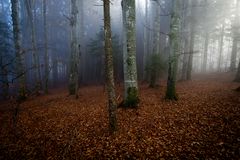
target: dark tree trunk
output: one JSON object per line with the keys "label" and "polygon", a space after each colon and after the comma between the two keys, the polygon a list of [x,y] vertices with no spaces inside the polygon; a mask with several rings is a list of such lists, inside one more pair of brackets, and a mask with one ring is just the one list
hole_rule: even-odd
{"label": "dark tree trunk", "polygon": [[19,0],[11,0],[12,8],[12,13],[13,31],[14,41],[16,57],[16,71],[17,75],[16,76],[18,80],[18,100],[22,100],[26,98],[26,85],[25,74],[24,59],[24,55],[23,51],[21,47],[20,31],[19,8]]}
{"label": "dark tree trunk", "polygon": [[105,43],[105,67],[106,81],[108,96],[108,105],[109,117],[110,131],[113,132],[117,130],[117,125],[116,110],[117,108],[115,90],[114,77],[113,60],[112,41],[111,32],[110,13],[110,1],[108,0],[104,0],[104,27],[105,33],[104,31]]}

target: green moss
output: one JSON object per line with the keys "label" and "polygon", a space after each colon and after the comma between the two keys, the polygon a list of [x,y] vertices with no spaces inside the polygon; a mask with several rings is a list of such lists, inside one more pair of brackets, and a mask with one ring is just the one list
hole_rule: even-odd
{"label": "green moss", "polygon": [[124,107],[129,108],[137,108],[138,104],[140,101],[138,97],[138,92],[136,87],[129,87],[127,91],[127,97],[124,102]]}

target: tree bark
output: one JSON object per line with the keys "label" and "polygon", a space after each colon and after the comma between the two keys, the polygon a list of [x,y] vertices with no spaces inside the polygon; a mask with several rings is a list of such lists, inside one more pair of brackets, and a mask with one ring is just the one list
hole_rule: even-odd
{"label": "tree bark", "polygon": [[49,60],[48,45],[48,36],[47,21],[47,14],[46,16],[47,9],[47,5],[46,0],[43,0],[43,16],[44,32],[44,61],[45,65],[44,74],[44,90],[45,94],[48,94],[48,89],[49,73]]}
{"label": "tree bark", "polygon": [[235,82],[240,82],[240,62],[239,60],[238,69],[235,79]]}
{"label": "tree bark", "polygon": [[40,69],[39,56],[37,52],[36,37],[35,25],[34,18],[32,11],[33,8],[31,0],[27,0],[26,2],[25,0],[27,12],[29,17],[31,32],[31,38],[32,48],[33,62],[33,66],[34,76],[35,88],[34,90],[38,95],[41,87],[41,76]]}
{"label": "tree bark", "polygon": [[224,40],[224,33],[225,25],[223,24],[222,23],[221,32],[219,43],[219,50],[218,65],[218,71],[220,72],[221,71],[222,57],[223,52]]}
{"label": "tree bark", "polygon": [[114,78],[113,59],[112,40],[111,31],[110,12],[110,1],[108,0],[104,0],[104,28],[105,48],[105,67],[106,81],[108,96],[108,107],[109,117],[110,131],[113,132],[117,130],[117,122],[116,113],[117,107],[115,89]]}
{"label": "tree bark", "polygon": [[12,16],[11,14],[13,25],[13,30],[14,42],[16,58],[16,70],[17,74],[16,77],[20,77],[18,79],[18,100],[24,100],[26,97],[26,83],[25,76],[24,71],[25,73],[24,60],[24,53],[21,47],[20,31],[19,8],[19,0],[11,0],[12,8]]}
{"label": "tree bark", "polygon": [[127,34],[123,36],[123,43],[125,48],[123,48],[123,53],[124,53],[123,57],[124,61],[124,86],[125,92],[124,101],[124,105],[130,107],[137,107],[138,103],[139,103],[138,94],[137,74],[136,59],[136,30],[135,25],[136,27],[135,7],[135,0],[122,0],[123,18],[123,26],[124,30],[123,34]]}
{"label": "tree bark", "polygon": [[207,31],[205,34],[204,50],[203,56],[202,71],[204,73],[206,73],[207,69],[207,63],[208,53],[209,39],[209,34]]}
{"label": "tree bark", "polygon": [[232,26],[232,31],[233,41],[232,50],[231,57],[230,70],[233,71],[236,69],[237,58],[238,46],[239,32],[240,22],[239,17],[240,19],[239,10],[240,0],[237,0],[235,12],[235,16],[236,16]]}
{"label": "tree bark", "polygon": [[177,0],[173,0],[173,10],[171,14],[170,31],[170,40],[169,38],[170,48],[169,63],[168,74],[167,89],[165,98],[171,100],[177,100],[178,98],[176,92],[176,81],[178,62],[178,52],[180,47],[179,45],[180,41],[179,37],[180,27],[180,16],[179,12],[180,2]]}
{"label": "tree bark", "polygon": [[78,71],[79,51],[79,47],[77,43],[77,27],[76,27],[77,22],[77,18],[78,10],[76,4],[76,0],[71,0],[71,17],[70,21],[71,31],[71,47],[70,64],[69,83],[69,94],[71,95],[75,95],[77,99],[78,97],[78,80],[79,78]]}

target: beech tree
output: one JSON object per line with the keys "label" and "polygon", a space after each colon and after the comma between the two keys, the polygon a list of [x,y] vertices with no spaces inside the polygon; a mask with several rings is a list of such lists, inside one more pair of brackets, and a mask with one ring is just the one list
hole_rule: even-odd
{"label": "beech tree", "polygon": [[116,131],[117,127],[117,121],[116,114],[117,106],[115,90],[113,64],[113,58],[112,39],[111,31],[110,12],[110,1],[108,0],[104,0],[104,27],[105,49],[105,65],[106,83],[108,95],[108,105],[109,117],[110,131],[112,132]]}
{"label": "beech tree", "polygon": [[21,100],[25,99],[26,97],[26,84],[25,75],[24,58],[24,54],[23,50],[21,46],[21,41],[20,36],[21,38],[20,28],[19,9],[19,0],[11,0],[11,5],[12,13],[11,18],[12,16],[13,29],[14,43],[15,47],[16,63],[16,77],[18,80],[18,99]]}
{"label": "beech tree", "polygon": [[124,106],[129,107],[136,107],[139,102],[138,93],[137,73],[136,60],[136,30],[135,25],[136,27],[135,6],[135,0],[122,0],[122,5],[123,25],[123,54],[124,74],[124,102]]}
{"label": "beech tree", "polygon": [[179,35],[180,29],[180,17],[179,10],[180,4],[179,0],[173,0],[172,3],[172,9],[170,27],[170,33],[169,37],[170,37],[169,41],[170,45],[169,62],[168,74],[167,87],[166,95],[166,99],[175,100],[179,99],[178,98],[176,92],[176,78],[177,74],[178,58],[179,55],[178,55],[180,43]]}
{"label": "beech tree", "polygon": [[79,66],[78,62],[80,57],[79,58],[79,54],[80,50],[79,51],[80,46],[78,46],[77,41],[77,16],[78,12],[76,0],[71,0],[71,16],[70,20],[71,32],[71,52],[69,64],[70,71],[69,76],[69,94],[71,95],[75,95],[77,99],[78,97],[78,91],[79,75],[78,66]]}

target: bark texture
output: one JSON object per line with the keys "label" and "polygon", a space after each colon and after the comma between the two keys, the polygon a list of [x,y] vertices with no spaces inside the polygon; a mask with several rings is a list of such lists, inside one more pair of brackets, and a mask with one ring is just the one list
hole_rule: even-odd
{"label": "bark texture", "polygon": [[26,97],[26,85],[25,74],[24,59],[24,55],[23,51],[21,47],[20,31],[19,8],[19,0],[11,0],[12,8],[12,16],[11,14],[13,25],[13,30],[14,42],[16,58],[16,71],[17,75],[16,76],[18,80],[18,100],[24,100]]}
{"label": "bark texture", "polygon": [[104,28],[105,48],[105,67],[106,81],[108,96],[108,107],[109,117],[110,131],[113,132],[117,130],[117,122],[116,113],[117,107],[115,90],[114,77],[113,57],[112,42],[111,30],[110,15],[110,1],[108,0],[104,0]]}
{"label": "bark texture", "polygon": [[130,107],[137,107],[138,103],[139,103],[138,94],[137,74],[136,59],[136,29],[135,4],[135,0],[122,0],[123,20],[123,29],[124,27],[123,36],[123,46],[124,46],[123,50],[124,70],[124,86],[125,92],[124,101],[124,105]]}

